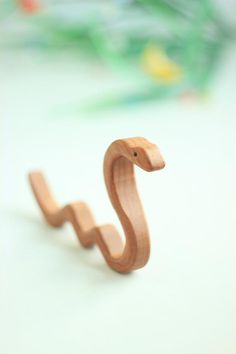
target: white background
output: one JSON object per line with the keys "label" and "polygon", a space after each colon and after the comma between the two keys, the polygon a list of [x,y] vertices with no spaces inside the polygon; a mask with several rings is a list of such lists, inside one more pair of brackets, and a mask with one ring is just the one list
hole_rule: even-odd
{"label": "white background", "polygon": [[[236,196],[235,179],[236,175],[235,70],[236,51],[233,47],[225,56],[209,95],[201,100],[175,100],[171,102],[154,102],[136,107],[89,114],[82,113],[79,104],[88,98],[118,91],[123,87],[129,88],[129,80],[113,77],[101,67],[88,64],[81,59],[64,56],[47,58],[31,53],[3,53],[0,60],[1,82],[1,166],[0,299],[0,352],[4,354],[78,353],[129,354],[235,354],[236,348],[236,287],[235,282],[236,256],[236,233],[235,212]],[[107,197],[102,174],[102,159],[107,146],[115,139],[130,136],[142,136],[159,145],[167,164],[164,170],[151,174],[137,170],[138,183],[151,232],[152,250],[150,261],[146,267],[129,275],[121,275],[109,270],[97,248],[89,251],[82,249],[69,225],[60,229],[53,229],[44,222],[33,198],[26,177],[28,171],[35,168],[44,170],[61,205],[73,200],[84,200],[92,207],[98,223],[114,222],[119,227],[118,220]]]}

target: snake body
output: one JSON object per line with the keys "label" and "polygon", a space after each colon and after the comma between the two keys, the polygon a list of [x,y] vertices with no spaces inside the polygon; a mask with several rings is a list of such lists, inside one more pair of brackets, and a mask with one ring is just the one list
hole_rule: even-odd
{"label": "snake body", "polygon": [[50,192],[45,179],[41,172],[36,171],[29,173],[29,179],[32,189],[40,207],[48,223],[55,227],[60,227],[66,222],[70,222],[73,226],[80,242],[85,247],[90,247],[96,243],[99,247],[106,261],[111,268],[122,273],[129,272],[135,269],[143,267],[147,263],[150,253],[150,245],[148,229],[139,195],[137,190],[134,171],[134,164],[149,172],[161,169],[166,165],[156,145],[153,144],[143,138],[129,138],[114,141],[107,150],[104,159],[104,178],[110,200],[121,222],[125,235],[125,243],[122,239],[115,227],[109,224],[98,226],[89,207],[84,202],[76,202],[60,207]]}

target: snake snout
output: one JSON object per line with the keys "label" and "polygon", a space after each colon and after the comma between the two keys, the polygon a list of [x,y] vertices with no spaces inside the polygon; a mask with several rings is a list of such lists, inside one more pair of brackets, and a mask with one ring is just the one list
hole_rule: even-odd
{"label": "snake snout", "polygon": [[136,148],[134,152],[133,151],[133,156],[132,161],[138,166],[148,172],[159,170],[165,167],[165,162],[157,146],[153,144],[149,147],[141,148]]}
{"label": "snake snout", "polygon": [[149,172],[159,170],[164,168],[165,166],[165,162],[157,146],[153,145],[155,146],[151,148],[146,150],[145,151],[146,158],[145,165],[144,169]]}

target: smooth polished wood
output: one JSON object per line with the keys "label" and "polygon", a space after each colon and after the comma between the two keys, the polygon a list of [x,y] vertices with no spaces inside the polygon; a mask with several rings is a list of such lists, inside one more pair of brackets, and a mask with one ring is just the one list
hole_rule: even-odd
{"label": "smooth polished wood", "polygon": [[85,203],[79,202],[72,203],[61,208],[57,203],[52,195],[42,174],[36,171],[29,174],[29,178],[32,189],[45,218],[50,225],[57,227],[61,226],[66,222],[70,222],[73,226],[80,242],[85,247],[90,247],[96,243],[99,247],[106,261],[110,267],[119,272],[125,273],[142,267],[147,263],[150,253],[150,244],[148,228],[139,196],[136,185],[134,170],[134,165],[138,166],[144,170],[150,172],[164,168],[165,163],[156,145],[141,137],[116,140],[112,143],[107,150],[104,159],[104,176],[107,189],[111,202],[121,222],[125,235],[125,243],[114,226],[109,224],[100,226],[97,226],[95,220],[91,211]]}

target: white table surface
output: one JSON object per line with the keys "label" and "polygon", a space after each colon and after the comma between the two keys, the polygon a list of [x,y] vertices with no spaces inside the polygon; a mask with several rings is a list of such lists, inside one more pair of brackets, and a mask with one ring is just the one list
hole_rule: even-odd
{"label": "white table surface", "polygon": [[[235,69],[236,51],[233,47],[225,56],[208,97],[199,103],[178,101],[144,104],[136,107],[102,112],[93,115],[83,114],[78,107],[84,99],[104,93],[119,91],[124,86],[129,88],[129,79],[120,78],[118,73],[114,77],[99,66],[92,66],[79,58],[66,55],[45,57],[27,52],[1,52],[0,65],[1,113],[1,167],[0,298],[0,353],[5,354],[96,354],[236,354],[236,224],[235,220],[236,192],[235,184],[236,172]],[[44,170],[61,205],[71,200],[84,200],[91,206],[99,223],[114,222],[122,232],[105,190],[102,172],[103,155],[109,143],[115,139],[130,136],[143,136],[158,144],[167,162],[165,170],[150,174],[137,170],[138,183],[151,232],[152,250],[150,261],[145,268],[126,276],[118,274],[108,268],[97,248],[88,251],[79,246],[72,228],[68,225],[59,230],[46,225],[32,196],[26,177],[28,171],[35,168]]]}

